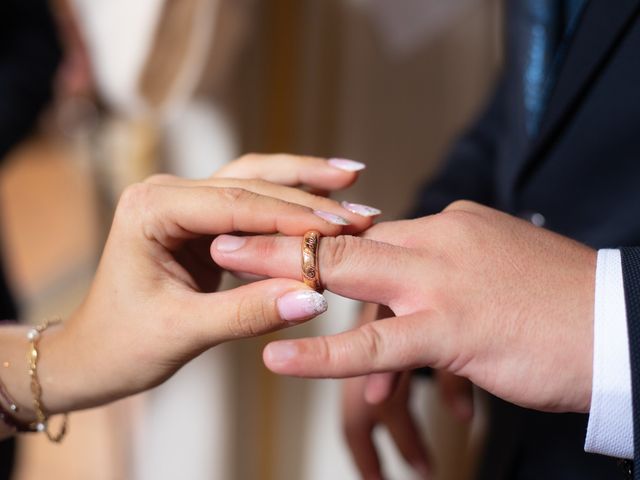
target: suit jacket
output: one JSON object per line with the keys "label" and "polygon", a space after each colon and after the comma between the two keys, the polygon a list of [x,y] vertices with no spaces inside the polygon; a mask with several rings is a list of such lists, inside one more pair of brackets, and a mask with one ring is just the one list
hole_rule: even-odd
{"label": "suit jacket", "polygon": [[[53,20],[46,0],[0,0],[0,162],[9,151],[32,130],[43,107],[50,99],[54,75],[61,55],[61,51]],[[17,310],[0,262],[0,319],[17,319]],[[9,478],[13,463],[14,446],[12,441],[0,442],[0,480]]]}
{"label": "suit jacket", "polygon": [[[587,4],[574,34],[566,45],[564,60],[557,70],[537,136],[529,137],[525,129],[525,110],[523,102],[524,44],[522,29],[523,11],[519,1],[507,1],[506,52],[505,67],[486,109],[468,131],[453,147],[439,174],[425,186],[419,197],[416,216],[437,212],[455,199],[471,199],[525,218],[543,219],[545,227],[597,248],[640,245],[640,0],[592,0]],[[547,414],[524,409],[493,399],[488,443],[479,477],[490,479],[561,479],[624,478],[614,459],[583,453],[587,416],[571,414]],[[640,365],[635,363],[636,375]]]}

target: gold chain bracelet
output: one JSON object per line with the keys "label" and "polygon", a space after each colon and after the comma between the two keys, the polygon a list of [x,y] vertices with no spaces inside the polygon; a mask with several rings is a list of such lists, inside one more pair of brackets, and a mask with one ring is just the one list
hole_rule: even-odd
{"label": "gold chain bracelet", "polygon": [[10,412],[15,413],[19,412],[19,408],[16,401],[13,398],[8,391],[0,378],[0,398],[8,405]]}
{"label": "gold chain bracelet", "polygon": [[53,442],[57,443],[61,442],[65,435],[67,430],[67,414],[63,415],[62,425],[56,434],[52,434],[49,428],[49,416],[46,412],[42,400],[42,387],[38,375],[38,370],[39,352],[38,348],[41,335],[47,328],[60,323],[60,319],[55,319],[51,320],[47,320],[37,327],[30,329],[27,333],[27,338],[29,341],[28,362],[31,390],[33,398],[33,407],[36,417],[34,424],[35,429],[40,432],[44,432],[48,439]]}

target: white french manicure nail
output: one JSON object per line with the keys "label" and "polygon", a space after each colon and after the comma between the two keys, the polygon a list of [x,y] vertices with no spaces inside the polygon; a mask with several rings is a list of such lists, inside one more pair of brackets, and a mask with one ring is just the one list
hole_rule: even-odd
{"label": "white french manicure nail", "polygon": [[328,307],[327,302],[323,295],[311,290],[289,292],[277,300],[277,304],[278,310],[282,319],[292,323],[296,323],[301,321],[318,315],[326,311]]}
{"label": "white french manicure nail", "polygon": [[330,223],[343,226],[350,225],[350,222],[344,218],[340,216],[333,214],[329,212],[319,210],[315,210],[313,213],[317,216]]}
{"label": "white french manicure nail", "polygon": [[366,217],[371,217],[379,215],[382,213],[379,209],[369,206],[361,204],[353,203],[344,201],[340,203],[345,209],[355,214]]}
{"label": "white french manicure nail", "polygon": [[366,165],[363,163],[347,159],[341,158],[332,158],[328,160],[329,164],[334,167],[346,171],[351,172],[355,172],[360,171],[366,168]]}

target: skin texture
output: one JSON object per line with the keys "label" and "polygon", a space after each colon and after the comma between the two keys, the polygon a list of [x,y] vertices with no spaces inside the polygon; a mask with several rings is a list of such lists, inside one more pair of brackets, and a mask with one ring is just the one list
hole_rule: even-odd
{"label": "skin texture", "polygon": [[[343,236],[322,239],[319,257],[321,275],[326,289],[348,297],[389,306],[395,315],[334,336],[282,341],[269,344],[264,351],[264,363],[275,373],[309,377],[346,377],[429,366],[462,376],[495,395],[524,407],[553,412],[587,412],[590,406],[593,340],[593,310],[596,252],[588,247],[505,214],[471,202],[461,201],[453,204],[440,214],[409,221],[382,223],[369,229],[363,237]],[[220,252],[215,245],[226,240],[220,236],[212,246],[212,254],[217,263],[231,269],[282,278],[299,277],[299,238],[250,238],[235,252]]]}
{"label": "skin texture", "polygon": [[[270,234],[300,235],[311,228],[330,236],[346,231],[360,232],[370,226],[371,219],[352,214],[333,201],[292,188],[265,182],[258,177],[268,171],[271,180],[294,186],[330,190],[344,188],[355,181],[357,173],[338,170],[322,159],[287,156],[248,155],[228,166],[218,175],[203,181],[189,181],[165,175],[157,176],[128,188],[121,197],[99,266],[89,293],[81,306],[62,326],[45,332],[40,343],[39,373],[44,393],[44,404],[50,413],[63,412],[100,405],[156,386],[168,378],[187,362],[204,351],[225,341],[258,335],[307,320],[312,316],[282,320],[277,300],[292,292],[310,292],[300,280],[268,279],[227,291],[216,292],[222,271],[209,257],[210,242],[219,234],[239,231]],[[20,415],[25,420],[32,420],[31,396],[24,358],[27,348],[24,326],[0,327],[0,350],[8,366],[2,370],[2,380],[22,408]],[[352,223],[347,227],[330,224],[313,213],[318,208],[339,215]],[[9,434],[0,430],[0,437]]]}

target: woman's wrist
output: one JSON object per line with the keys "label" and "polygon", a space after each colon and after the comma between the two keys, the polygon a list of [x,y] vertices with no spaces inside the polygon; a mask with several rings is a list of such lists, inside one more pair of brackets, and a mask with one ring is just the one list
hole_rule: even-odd
{"label": "woman's wrist", "polygon": [[73,325],[75,318],[81,314],[79,310],[63,323],[52,327],[42,332],[38,346],[39,355],[38,372],[39,381],[42,391],[42,405],[46,414],[51,415],[66,413],[85,408],[95,406],[95,404],[87,404],[87,398],[91,396],[93,380],[100,380],[93,378],[85,378],[83,372],[87,371],[86,360],[82,353],[86,350],[79,340],[74,340]]}
{"label": "woman's wrist", "polygon": [[[73,350],[66,340],[66,331],[63,324],[49,328],[42,333],[38,343],[38,377],[42,392],[42,406],[45,413],[49,415],[66,412],[76,409],[77,400],[74,392],[80,391],[79,380],[75,372],[78,366],[73,360]],[[29,363],[30,343],[27,335],[33,327],[18,325],[0,327],[0,343],[2,347],[0,361],[0,377],[5,387],[18,407],[17,411],[13,413],[14,418],[20,423],[29,423],[36,420],[36,413],[34,407],[34,398],[29,371]]]}
{"label": "woman's wrist", "polygon": [[[71,350],[59,342],[64,336],[65,329],[55,321],[46,321],[37,327],[9,326],[0,329],[0,344],[2,348],[0,396],[0,420],[3,425],[0,429],[0,439],[8,437],[18,432],[43,432],[52,442],[60,442],[65,436],[67,428],[67,415],[62,416],[62,422],[53,431],[50,426],[49,418],[56,413],[73,409],[74,395],[56,382],[50,382],[51,378],[74,378],[73,369],[65,371],[58,359],[68,357]],[[42,368],[43,357],[48,357],[47,373],[43,374]],[[47,333],[47,350],[50,354],[43,354],[44,333]]]}
{"label": "woman's wrist", "polygon": [[[0,327],[0,343],[2,347],[0,355],[0,376],[4,386],[17,406],[17,410],[11,413],[15,420],[22,423],[34,421],[35,417],[32,407],[32,400],[30,389],[27,358],[28,344],[27,333],[30,327],[17,325]],[[3,405],[6,409],[9,405]]]}

